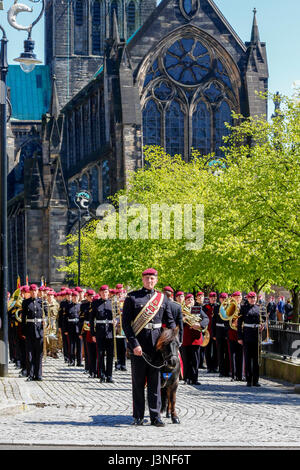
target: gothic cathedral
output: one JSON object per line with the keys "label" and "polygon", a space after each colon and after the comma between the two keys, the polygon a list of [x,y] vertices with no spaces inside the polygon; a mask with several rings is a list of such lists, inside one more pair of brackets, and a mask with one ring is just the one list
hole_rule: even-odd
{"label": "gothic cathedral", "polygon": [[45,65],[39,66],[30,74],[26,74],[13,65],[9,66],[8,81],[12,106],[12,115],[8,131],[9,191],[8,198],[9,238],[9,290],[14,290],[18,274],[24,284],[27,274],[31,282],[39,282],[42,276],[55,288],[64,283],[64,273],[57,271],[57,257],[66,255],[66,247],[61,245],[67,234],[76,229],[77,213],[74,206],[74,195],[80,189],[89,190],[93,198],[92,211],[109,196],[126,185],[129,173],[143,165],[143,146],[148,145],[160,145],[170,154],[180,154],[188,162],[192,147],[204,155],[214,152],[216,158],[222,158],[222,138],[228,131],[224,123],[231,122],[231,110],[247,116],[267,115],[266,103],[258,97],[257,92],[266,92],[268,88],[268,69],[265,43],[260,41],[255,9],[249,42],[244,43],[230,25],[212,0],[163,0],[156,6],[156,0],[47,0],[45,14]]}

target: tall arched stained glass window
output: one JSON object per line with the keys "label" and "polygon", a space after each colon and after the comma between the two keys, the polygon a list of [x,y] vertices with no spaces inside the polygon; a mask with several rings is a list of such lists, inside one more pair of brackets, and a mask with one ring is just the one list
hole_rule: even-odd
{"label": "tall arched stained glass window", "polygon": [[192,122],[192,147],[200,151],[202,155],[206,155],[210,152],[211,142],[211,124],[210,113],[206,105],[203,101],[199,101],[196,106],[193,113]]}
{"label": "tall arched stained glass window", "polygon": [[87,174],[83,174],[83,175],[80,182],[80,189],[89,191],[89,182]]}
{"label": "tall arched stained glass window", "polygon": [[172,101],[166,112],[165,124],[166,136],[166,152],[171,155],[180,154],[184,157],[184,115],[181,109],[180,104],[176,101]]}
{"label": "tall arched stained glass window", "polygon": [[128,37],[132,36],[134,33],[136,29],[136,6],[134,1],[133,0],[129,2],[127,9],[127,23],[128,33]]}
{"label": "tall arched stained glass window", "polygon": [[96,203],[99,201],[99,183],[98,168],[99,167],[95,166],[92,168],[91,175],[91,190],[92,194],[93,202]]}
{"label": "tall arched stained glass window", "polygon": [[101,43],[100,36],[101,30],[100,32],[101,19],[100,2],[99,0],[95,0],[93,4],[92,15],[92,54],[96,55],[100,55],[101,53]]}
{"label": "tall arched stained glass window", "polygon": [[161,145],[161,115],[157,105],[154,100],[149,100],[146,105],[143,111],[143,129],[144,145]]}
{"label": "tall arched stained glass window", "polygon": [[223,140],[223,136],[227,136],[230,132],[224,123],[232,124],[231,110],[228,103],[223,100],[220,105],[217,109],[215,115],[215,134],[216,138],[215,151],[217,156],[224,156],[224,152],[220,150],[220,147],[225,146],[225,144]]}
{"label": "tall arched stained glass window", "polygon": [[83,24],[83,0],[77,0],[75,3],[75,10],[74,14],[75,18],[75,25],[78,26],[82,26]]}

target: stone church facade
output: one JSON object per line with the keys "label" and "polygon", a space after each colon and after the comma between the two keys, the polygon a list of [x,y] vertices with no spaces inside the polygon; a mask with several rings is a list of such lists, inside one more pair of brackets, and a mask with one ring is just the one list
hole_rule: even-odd
{"label": "stone church facade", "polygon": [[[93,210],[110,195],[126,185],[131,171],[143,166],[143,146],[148,145],[162,145],[169,154],[179,154],[188,161],[193,147],[205,155],[214,151],[216,158],[222,158],[222,137],[228,132],[224,122],[231,122],[231,110],[247,116],[267,115],[266,102],[257,97],[257,92],[266,92],[268,87],[268,69],[265,43],[261,42],[254,12],[250,42],[243,43],[212,0],[163,0],[157,7],[154,0],[110,0],[62,1],[48,0],[45,15],[45,65],[39,70],[49,77],[43,95],[44,112],[32,119],[12,116],[10,134],[9,168],[9,225],[10,289],[13,289],[18,273],[24,281],[27,273],[31,282],[38,282],[42,275],[54,287],[63,284],[64,274],[57,271],[58,261],[55,257],[64,255],[66,248],[60,244],[76,226],[77,216],[73,201],[75,193],[80,189],[90,190],[93,198]],[[15,91],[11,83],[11,97]]]}

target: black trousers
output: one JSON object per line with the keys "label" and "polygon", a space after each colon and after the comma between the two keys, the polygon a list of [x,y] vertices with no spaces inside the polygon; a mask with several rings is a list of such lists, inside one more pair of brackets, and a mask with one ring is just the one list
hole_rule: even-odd
{"label": "black trousers", "polygon": [[82,363],[82,342],[80,338],[78,333],[71,331],[69,331],[69,359],[71,363],[75,363],[75,358],[76,356],[77,365]]}
{"label": "black trousers", "polygon": [[89,364],[88,349],[86,337],[86,333],[82,335],[83,339],[82,338],[84,350],[85,368],[86,371],[89,371]]}
{"label": "black trousers", "polygon": [[205,347],[201,347],[200,345],[200,349],[199,358],[200,356],[199,363],[199,367],[203,367],[204,363],[205,355]]}
{"label": "black trousers", "polygon": [[217,337],[216,342],[217,352],[219,371],[219,373],[223,375],[224,376],[229,376],[230,365],[229,358],[229,354],[227,338],[223,337]]}
{"label": "black trousers", "polygon": [[195,346],[192,345],[188,346],[181,346],[181,352],[183,363],[183,368],[184,378],[183,376],[184,381],[190,380],[194,383],[196,383],[198,379],[198,372],[200,360],[200,346]]}
{"label": "black trousers", "polygon": [[209,371],[216,370],[218,366],[217,350],[216,345],[216,341],[214,341],[211,337],[209,342],[205,348],[205,354],[207,369]]}
{"label": "black trousers", "polygon": [[88,367],[89,373],[90,375],[95,374],[97,374],[97,348],[96,343],[92,342],[86,342],[87,346],[87,350],[88,352],[87,356],[88,362]]}
{"label": "black trousers", "polygon": [[136,356],[132,354],[131,359],[132,385],[133,407],[133,418],[143,418],[145,411],[145,390],[146,378],[147,380],[147,400],[149,409],[150,419],[153,420],[160,417],[161,403],[161,381],[160,370],[154,368],[147,364],[142,356]]}
{"label": "black trousers", "polygon": [[243,357],[243,346],[238,343],[237,341],[233,341],[229,340],[230,362],[231,374],[232,378],[235,378],[239,380],[242,380]]}
{"label": "black trousers", "polygon": [[26,344],[28,363],[29,370],[28,371],[28,375],[33,379],[42,378],[42,369],[43,347],[43,338],[34,338],[26,336]]}
{"label": "black trousers", "polygon": [[62,339],[63,353],[65,361],[69,361],[69,340],[68,335],[65,335],[65,331],[66,330],[62,329]]}
{"label": "black trousers", "polygon": [[245,365],[245,369],[246,377],[247,382],[250,383],[257,384],[259,380],[259,372],[258,349],[258,341],[246,342],[244,340]]}
{"label": "black trousers", "polygon": [[127,347],[126,342],[126,338],[116,338],[117,350],[117,363],[118,365],[125,366],[126,362],[126,349]]}
{"label": "black trousers", "polygon": [[[105,338],[97,336],[96,338],[97,342],[98,360],[98,368],[100,377],[112,377],[113,364],[114,348],[113,338]],[[105,362],[105,352],[106,354],[106,365]]]}

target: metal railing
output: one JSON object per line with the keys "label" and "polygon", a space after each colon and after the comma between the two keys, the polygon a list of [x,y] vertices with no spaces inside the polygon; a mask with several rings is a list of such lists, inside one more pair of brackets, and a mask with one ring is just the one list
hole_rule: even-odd
{"label": "metal railing", "polygon": [[[273,340],[272,344],[263,345],[263,351],[269,352],[283,356],[290,357],[296,357],[297,353],[297,350],[299,350],[299,355],[298,360],[300,357],[300,323],[277,322],[271,321],[269,323],[269,338]],[[266,329],[264,330],[263,339],[264,339],[266,335]]]}

